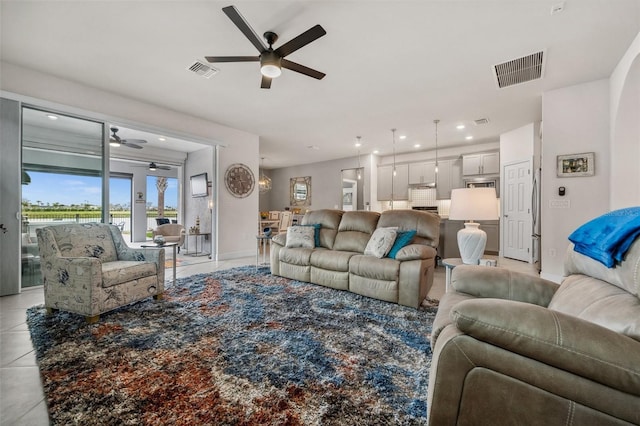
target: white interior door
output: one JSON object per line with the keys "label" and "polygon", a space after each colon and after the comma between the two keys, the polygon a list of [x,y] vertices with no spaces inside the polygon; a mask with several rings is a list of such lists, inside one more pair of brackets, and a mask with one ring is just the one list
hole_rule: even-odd
{"label": "white interior door", "polygon": [[503,170],[504,190],[502,197],[503,233],[502,256],[509,258],[530,262],[532,261],[532,223],[531,208],[532,174],[531,176],[532,164],[531,159],[506,165]]}

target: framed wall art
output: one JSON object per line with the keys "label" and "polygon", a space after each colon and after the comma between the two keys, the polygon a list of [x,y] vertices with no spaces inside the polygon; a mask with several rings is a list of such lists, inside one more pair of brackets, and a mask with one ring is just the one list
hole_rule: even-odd
{"label": "framed wall art", "polygon": [[589,153],[584,153],[564,155],[557,155],[557,177],[578,177],[593,176],[595,173],[595,152],[587,152]]}

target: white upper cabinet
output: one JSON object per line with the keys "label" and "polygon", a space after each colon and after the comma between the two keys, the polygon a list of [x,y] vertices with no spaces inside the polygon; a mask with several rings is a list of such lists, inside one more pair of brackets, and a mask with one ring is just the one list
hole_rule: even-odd
{"label": "white upper cabinet", "polygon": [[499,174],[500,170],[499,157],[499,152],[493,152],[489,153],[484,153],[463,155],[463,176],[476,175],[480,175]]}
{"label": "white upper cabinet", "polygon": [[409,164],[408,174],[408,181],[409,185],[426,184],[435,183],[435,161],[431,161],[429,162],[418,162]]}

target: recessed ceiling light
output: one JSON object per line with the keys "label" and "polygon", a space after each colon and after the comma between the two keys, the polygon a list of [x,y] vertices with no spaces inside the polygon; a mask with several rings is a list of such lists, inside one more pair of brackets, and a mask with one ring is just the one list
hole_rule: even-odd
{"label": "recessed ceiling light", "polygon": [[466,136],[465,139],[468,140],[472,140],[473,138],[473,136],[469,135],[470,136]]}
{"label": "recessed ceiling light", "polygon": [[157,138],[159,139],[158,140],[163,142],[166,141],[166,138],[162,136],[161,136]]}
{"label": "recessed ceiling light", "polygon": [[58,116],[51,114],[47,114],[47,118],[49,118],[51,120],[57,120],[58,118]]}
{"label": "recessed ceiling light", "polygon": [[419,144],[414,144],[414,148],[418,148],[422,145]]}
{"label": "recessed ceiling light", "polygon": [[461,130],[462,130],[466,127],[465,126],[464,124],[460,124],[456,126],[456,129]]}
{"label": "recessed ceiling light", "polygon": [[379,153],[379,149],[378,151],[377,149],[372,152],[374,154],[378,154]]}
{"label": "recessed ceiling light", "polygon": [[318,146],[314,145],[310,145],[306,147],[309,149],[318,150],[321,148]]}
{"label": "recessed ceiling light", "polygon": [[407,138],[407,136],[405,135],[400,135],[399,138],[401,140],[403,140]]}

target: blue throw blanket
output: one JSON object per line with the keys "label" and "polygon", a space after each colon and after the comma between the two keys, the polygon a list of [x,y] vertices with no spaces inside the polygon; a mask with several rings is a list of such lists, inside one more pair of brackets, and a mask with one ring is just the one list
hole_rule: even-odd
{"label": "blue throw blanket", "polygon": [[613,211],[594,219],[578,228],[569,236],[569,240],[575,244],[574,250],[598,261],[610,268],[614,266],[616,261],[620,262],[633,242],[640,234],[640,207],[632,207]]}

